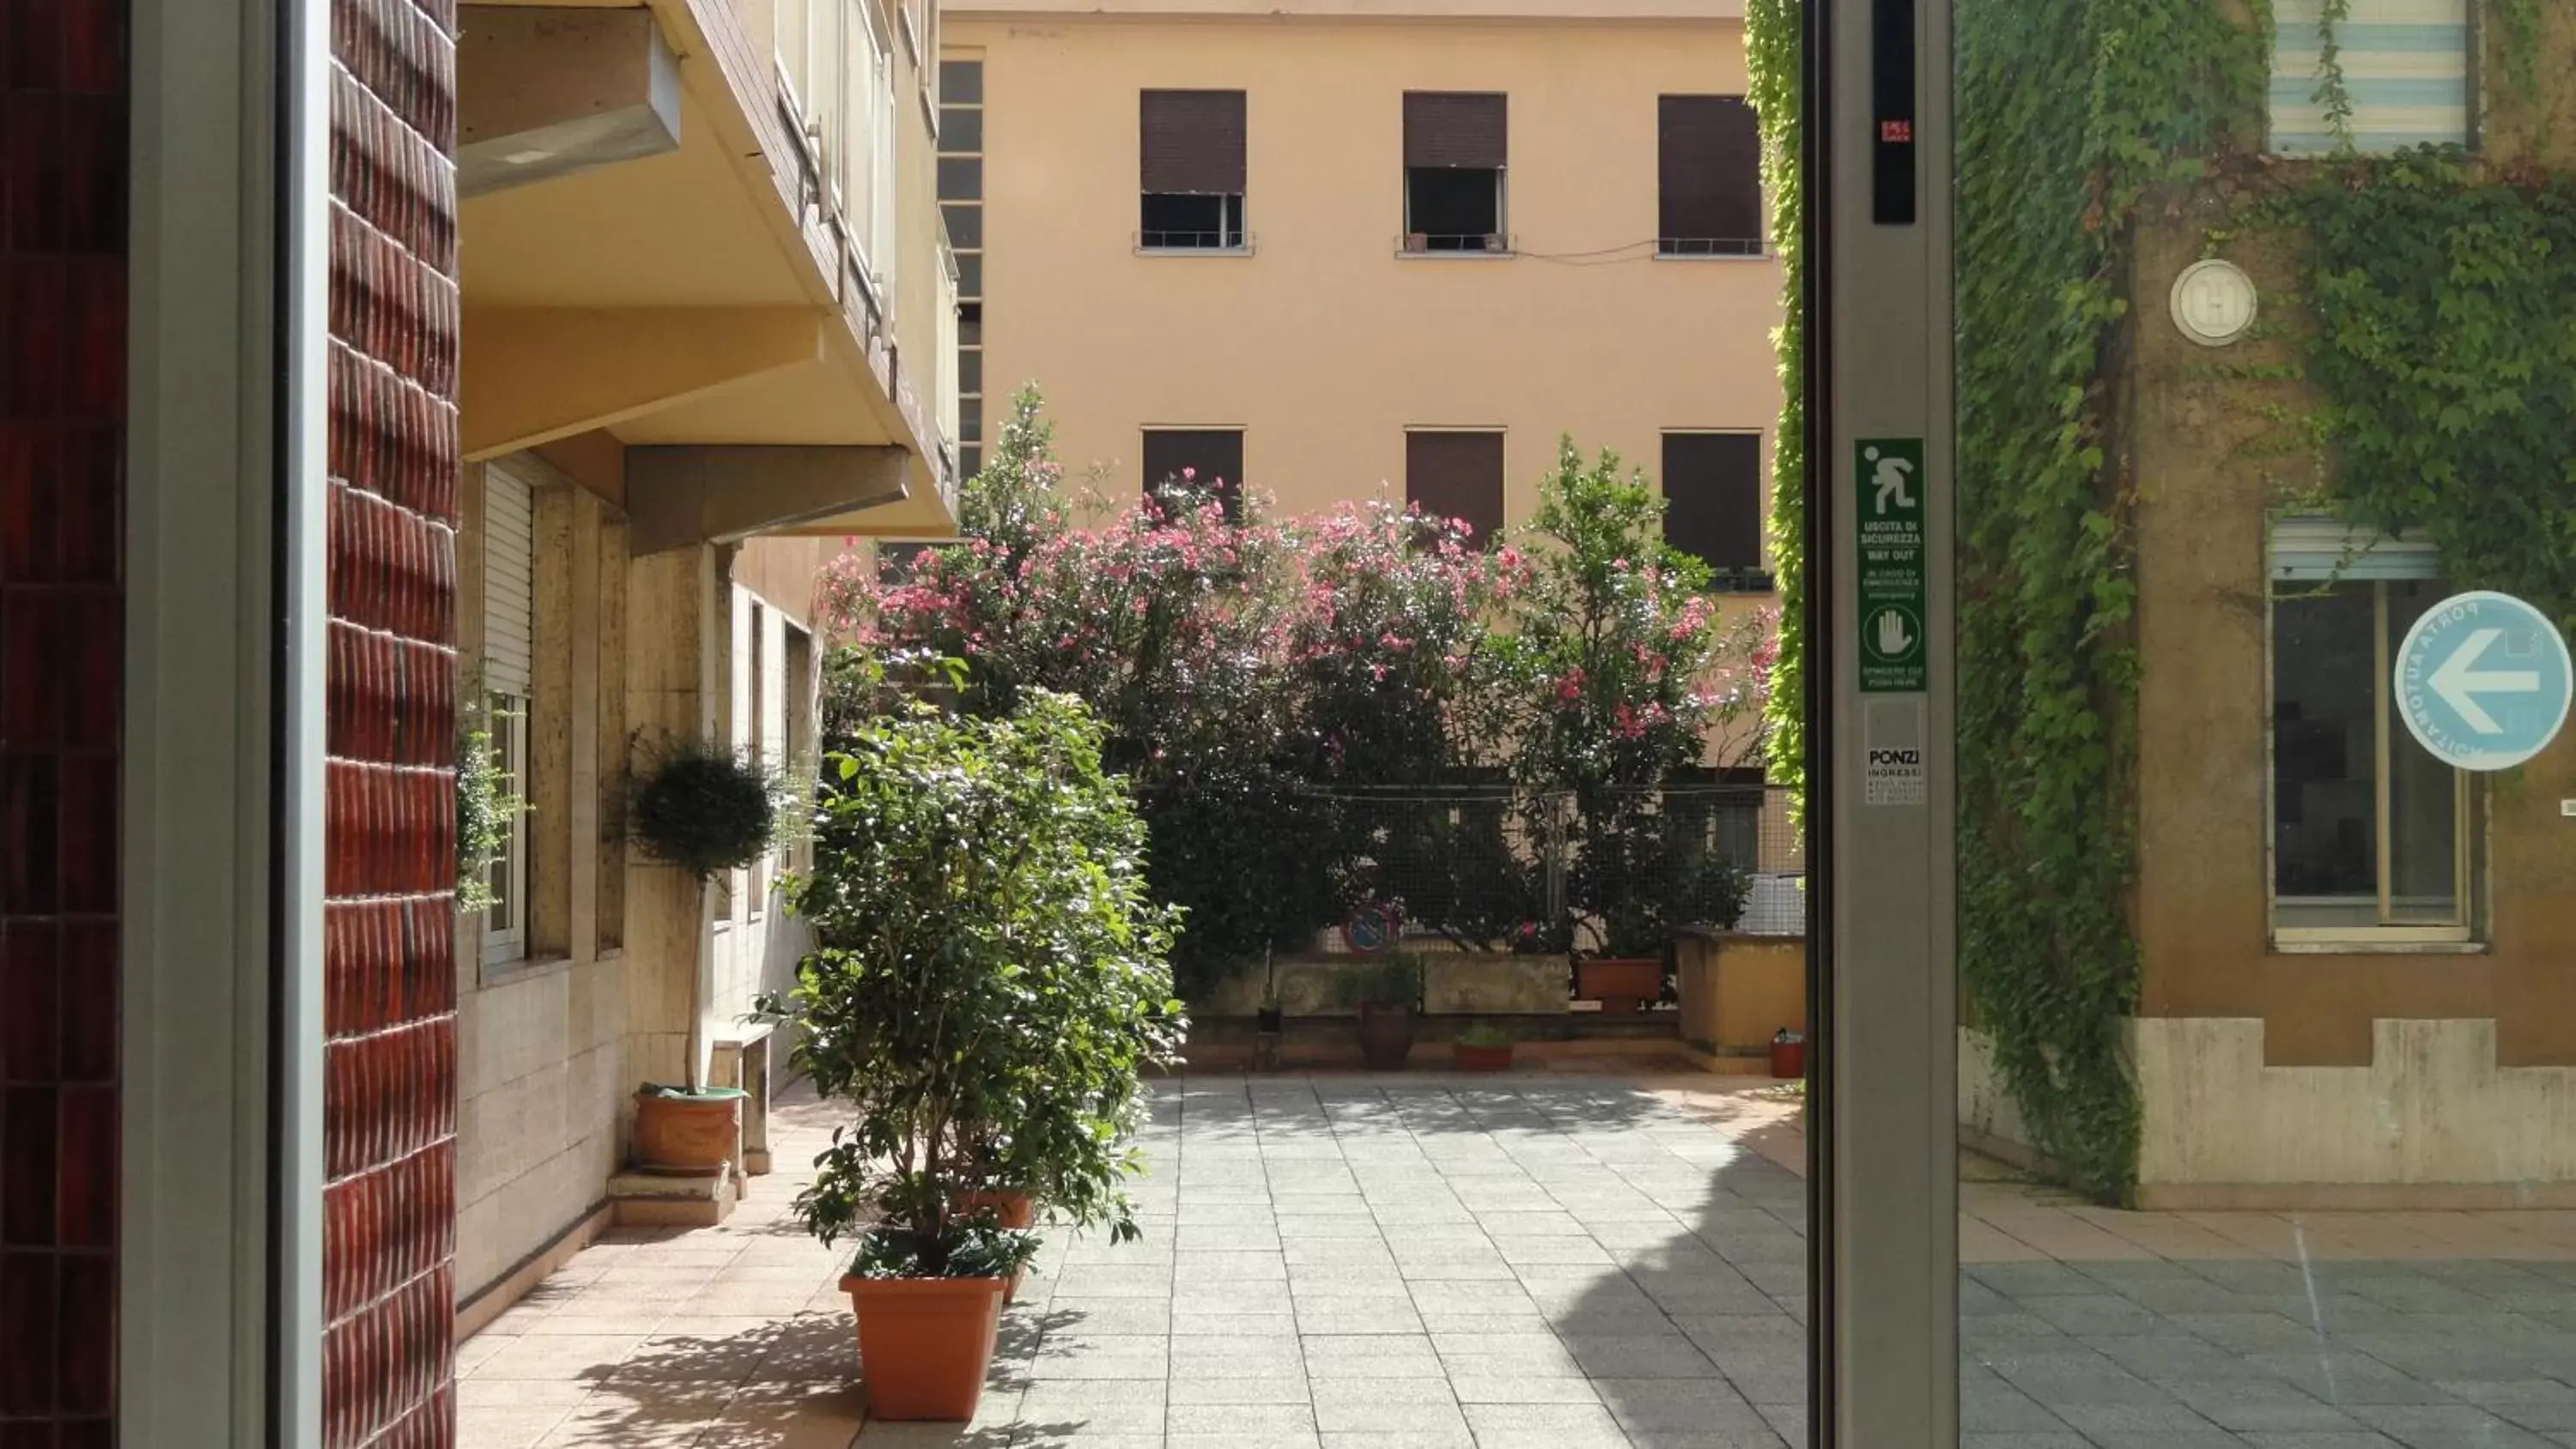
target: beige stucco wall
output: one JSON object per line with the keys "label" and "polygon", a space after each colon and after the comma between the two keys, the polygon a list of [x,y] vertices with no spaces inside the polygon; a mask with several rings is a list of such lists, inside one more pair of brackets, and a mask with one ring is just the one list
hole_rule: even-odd
{"label": "beige stucco wall", "polygon": [[[1402,486],[1406,426],[1505,428],[1508,514],[1522,517],[1564,431],[1656,469],[1665,428],[1768,430],[1780,401],[1767,337],[1778,316],[1778,269],[1769,259],[1657,260],[1657,95],[1743,91],[1741,25],[1729,19],[1627,22],[1013,16],[951,10],[946,21],[949,54],[984,62],[986,434],[1021,380],[1045,387],[1069,474],[1095,462],[1115,469],[1122,497],[1139,486],[1138,430],[1147,425],[1246,427],[1246,476],[1293,511]],[[1248,94],[1248,256],[1138,255],[1137,90],[1149,87],[1243,88]],[[1523,256],[1401,258],[1401,94],[1408,89],[1502,90],[1510,94],[1507,226]]]}

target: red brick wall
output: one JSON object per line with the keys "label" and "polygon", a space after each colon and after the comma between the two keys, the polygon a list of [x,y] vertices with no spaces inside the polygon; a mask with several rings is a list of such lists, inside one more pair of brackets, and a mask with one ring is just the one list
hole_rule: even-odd
{"label": "red brick wall", "polygon": [[454,0],[333,0],[330,91],[329,758],[326,804],[324,1442],[328,1449],[445,1445],[454,1441],[452,1338],[456,1092],[453,777],[456,697],[457,347]]}
{"label": "red brick wall", "polygon": [[107,1449],[114,1441],[118,1107],[118,831],[122,659],[127,69],[125,0],[0,0],[0,1447]]}

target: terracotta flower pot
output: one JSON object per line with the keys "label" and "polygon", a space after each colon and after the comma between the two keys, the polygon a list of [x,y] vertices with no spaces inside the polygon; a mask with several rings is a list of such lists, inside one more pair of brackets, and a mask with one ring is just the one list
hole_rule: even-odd
{"label": "terracotta flower pot", "polygon": [[964,1422],[975,1414],[995,1349],[1004,1285],[1000,1278],[876,1279],[844,1276],[839,1286],[850,1295],[857,1322],[857,1342],[870,1416],[884,1420]]}
{"label": "terracotta flower pot", "polygon": [[736,1158],[739,1149],[742,1094],[677,1096],[641,1090],[635,1096],[634,1158],[639,1167],[689,1173],[714,1173]]}
{"label": "terracotta flower pot", "polygon": [[1509,1042],[1498,1045],[1473,1045],[1461,1042],[1453,1046],[1453,1062],[1456,1070],[1464,1072],[1498,1072],[1508,1070],[1512,1064],[1513,1048]]}
{"label": "terracotta flower pot", "polygon": [[1661,998],[1664,984],[1663,962],[1652,958],[1581,958],[1575,963],[1577,998],[1601,1002],[1604,1014],[1627,1014],[1641,1011],[1646,1003]]}
{"label": "terracotta flower pot", "polygon": [[1363,1059],[1368,1071],[1396,1071],[1404,1067],[1414,1042],[1414,1013],[1409,1005],[1362,1004],[1359,1010],[1358,1032]]}
{"label": "terracotta flower pot", "polygon": [[1775,1040],[1770,1047],[1771,1074],[1776,1079],[1797,1079],[1805,1076],[1803,1040]]}

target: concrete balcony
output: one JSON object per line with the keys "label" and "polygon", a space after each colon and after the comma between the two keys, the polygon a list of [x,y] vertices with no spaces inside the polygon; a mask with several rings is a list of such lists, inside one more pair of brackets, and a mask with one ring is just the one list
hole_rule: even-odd
{"label": "concrete balcony", "polygon": [[601,429],[631,450],[673,450],[693,496],[660,506],[639,495],[635,511],[707,523],[706,542],[766,534],[917,534],[953,528],[956,480],[942,388],[953,297],[942,274],[927,90],[937,68],[910,18],[888,34],[861,0],[653,0],[631,6],[470,4],[462,8],[459,56],[462,291],[461,422],[467,459],[482,460]]}

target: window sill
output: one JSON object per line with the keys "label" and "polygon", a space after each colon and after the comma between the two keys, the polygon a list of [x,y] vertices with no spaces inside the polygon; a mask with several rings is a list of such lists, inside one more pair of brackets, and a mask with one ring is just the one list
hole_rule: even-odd
{"label": "window sill", "polygon": [[1667,252],[1658,250],[1651,259],[1662,262],[1697,263],[1731,263],[1768,262],[1776,259],[1767,250],[1747,253],[1719,253]]}
{"label": "window sill", "polygon": [[1403,260],[1464,261],[1503,261],[1517,259],[1520,254],[1515,250],[1474,251],[1467,250],[1429,249],[1419,250],[1400,248],[1394,253],[1397,258]]}
{"label": "window sill", "polygon": [[535,957],[523,957],[500,962],[486,962],[480,967],[479,986],[489,989],[568,971],[574,963],[570,954],[559,953]]}
{"label": "window sill", "polygon": [[2489,954],[2490,943],[2475,941],[2389,941],[2352,937],[2335,940],[2271,940],[2268,945],[2270,954],[2286,956],[2475,956]]}
{"label": "window sill", "polygon": [[1236,247],[1202,247],[1137,245],[1132,248],[1133,254],[1142,257],[1186,257],[1249,258],[1257,253],[1253,245],[1248,244]]}

